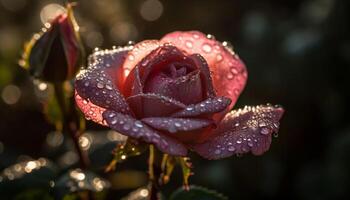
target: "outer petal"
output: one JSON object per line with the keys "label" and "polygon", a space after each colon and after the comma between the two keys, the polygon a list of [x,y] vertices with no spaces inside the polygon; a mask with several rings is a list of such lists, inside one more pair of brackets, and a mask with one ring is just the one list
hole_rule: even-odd
{"label": "outer petal", "polygon": [[150,118],[146,118],[142,119],[143,122],[152,127],[159,130],[166,131],[170,133],[193,131],[207,127],[213,124],[212,120],[203,119],[183,118],[162,117],[152,117]]}
{"label": "outer petal", "polygon": [[203,56],[207,62],[212,73],[213,84],[218,96],[226,96],[232,98],[231,109],[236,101],[239,95],[242,91],[245,85],[247,77],[247,72],[245,67],[243,63],[235,53],[231,49],[212,38],[208,37],[202,33],[197,31],[189,31],[187,32],[175,32],[168,34],[161,39],[161,43],[171,43],[180,48],[181,48],[190,54],[199,54]]}
{"label": "outer petal", "polygon": [[152,143],[156,145],[158,149],[165,153],[178,156],[186,156],[187,150],[185,146],[180,143],[176,140],[170,137],[160,133],[153,129],[152,129],[140,121],[133,118],[127,115],[125,115],[112,111],[106,111],[102,114],[107,123],[109,127],[123,134],[137,139],[141,139],[148,143]]}
{"label": "outer petal", "polygon": [[172,117],[195,117],[208,115],[217,113],[225,110],[230,105],[231,101],[229,98],[225,97],[217,97],[213,98],[210,98],[197,104],[193,104],[188,106],[182,110],[179,111],[173,114],[172,113]]}
{"label": "outer petal", "polygon": [[207,159],[218,159],[228,157],[234,154],[246,153],[250,151],[255,155],[260,155],[267,151],[271,143],[271,136],[273,132],[277,132],[279,127],[279,123],[284,111],[281,107],[274,107],[270,105],[264,105],[262,106],[251,107],[247,106],[243,109],[235,110],[227,114],[212,135],[214,136],[207,141],[207,142],[195,145],[193,148],[198,154]]}
{"label": "outer petal", "polygon": [[[81,107],[81,105],[87,105],[83,102],[90,102],[96,106],[101,108],[99,110],[105,109],[109,109],[114,110],[121,113],[127,114],[131,114],[130,109],[126,101],[119,91],[117,85],[116,87],[117,72],[124,61],[127,51],[123,50],[116,50],[108,50],[97,52],[90,56],[89,66],[87,70],[82,70],[77,77],[75,82],[75,86],[76,92],[80,98],[76,98],[77,104],[87,117],[87,115],[85,107]],[[96,120],[93,116],[88,116],[94,121],[100,121],[101,116],[95,116]]]}
{"label": "outer petal", "polygon": [[160,44],[158,40],[146,40],[136,44],[132,49],[132,50],[128,52],[128,60],[127,58],[122,68],[123,72],[123,76],[119,78],[121,78],[121,81],[123,84],[129,74],[132,69],[146,56],[152,51],[160,46]]}
{"label": "outer petal", "polygon": [[107,125],[104,121],[102,115],[102,114],[106,109],[96,105],[91,102],[87,100],[82,98],[76,91],[75,93],[75,97],[76,103],[77,105],[84,114],[86,119],[90,119],[97,123],[101,124],[106,126]]}
{"label": "outer petal", "polygon": [[194,54],[189,57],[192,58],[196,65],[197,66],[198,66],[201,72],[201,76],[203,83],[202,82],[203,91],[206,91],[206,97],[209,98],[216,97],[216,93],[213,86],[212,79],[210,74],[210,70],[208,65],[205,59],[199,54]]}
{"label": "outer petal", "polygon": [[148,93],[146,94],[141,94],[133,96],[127,98],[127,101],[136,115],[139,117],[155,117],[168,116],[172,113],[185,108],[186,106],[180,102],[177,101],[173,99],[157,94],[152,93]]}

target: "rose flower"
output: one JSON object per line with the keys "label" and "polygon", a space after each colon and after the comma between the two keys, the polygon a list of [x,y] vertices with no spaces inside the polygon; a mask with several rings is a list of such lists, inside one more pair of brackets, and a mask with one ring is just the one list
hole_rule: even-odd
{"label": "rose flower", "polygon": [[196,31],[188,32],[174,32],[165,36],[160,40],[145,40],[133,46],[96,51],[90,56],[88,69],[80,71],[75,83],[76,92],[75,96],[77,104],[87,118],[125,135],[145,142],[154,144],[160,151],[171,155],[186,156],[189,150],[193,150],[203,157],[209,159],[218,159],[238,154],[251,152],[255,155],[259,155],[267,151],[271,143],[272,133],[277,132],[279,127],[279,121],[285,111],[280,107],[267,104],[253,107],[247,106],[245,108],[231,111],[247,80],[247,72],[243,63],[226,42],[220,43],[212,37]]}

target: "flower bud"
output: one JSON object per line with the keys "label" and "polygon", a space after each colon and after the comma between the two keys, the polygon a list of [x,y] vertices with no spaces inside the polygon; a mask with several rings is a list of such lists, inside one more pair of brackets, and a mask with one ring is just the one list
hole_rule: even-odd
{"label": "flower bud", "polygon": [[74,18],[71,5],[68,5],[65,13],[59,15],[49,23],[45,24],[45,28],[43,28],[41,33],[35,34],[31,40],[25,45],[25,47],[22,59],[19,64],[28,69],[31,75],[42,80],[52,82],[61,82],[73,78],[83,63],[84,57],[84,50],[80,38],[78,30],[79,28]]}

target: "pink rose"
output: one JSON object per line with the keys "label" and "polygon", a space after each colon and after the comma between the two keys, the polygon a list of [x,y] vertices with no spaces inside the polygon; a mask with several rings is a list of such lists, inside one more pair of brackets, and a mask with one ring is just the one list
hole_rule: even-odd
{"label": "pink rose", "polygon": [[218,159],[241,153],[251,152],[256,155],[264,153],[270,146],[272,133],[278,131],[279,122],[284,110],[278,106],[264,105],[252,107],[247,106],[242,109],[230,111],[233,107],[246,82],[247,72],[243,63],[235,53],[230,48],[210,37],[196,31],[188,32],[174,32],[166,35],[160,40],[147,40],[131,46],[109,50],[96,51],[90,56],[88,69],[83,71],[78,75],[75,83],[76,89],[76,102],[87,118],[130,137],[154,144],[160,151],[173,155],[186,156],[189,149],[208,159]]}

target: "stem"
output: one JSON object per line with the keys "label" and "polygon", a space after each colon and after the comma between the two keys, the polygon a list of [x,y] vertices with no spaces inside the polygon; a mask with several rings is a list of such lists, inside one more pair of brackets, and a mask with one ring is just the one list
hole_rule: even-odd
{"label": "stem", "polygon": [[149,172],[150,188],[150,194],[149,199],[152,200],[158,200],[158,193],[159,189],[158,178],[157,174],[154,169],[155,167],[155,162],[154,164],[155,158],[155,150],[153,145],[150,145],[149,148],[149,163],[148,161],[149,168]]}
{"label": "stem", "polygon": [[67,104],[65,100],[64,92],[63,83],[54,83],[54,89],[56,98],[61,111],[63,116],[63,131],[67,132],[73,140],[76,151],[78,154],[79,158],[80,166],[83,170],[87,168],[89,164],[89,160],[87,154],[87,152],[82,149],[79,143],[79,138],[81,134],[81,132],[79,129],[79,123],[76,116],[77,116],[76,109],[75,111],[74,103],[68,103],[68,105],[65,104]]}

